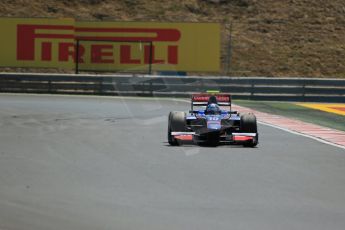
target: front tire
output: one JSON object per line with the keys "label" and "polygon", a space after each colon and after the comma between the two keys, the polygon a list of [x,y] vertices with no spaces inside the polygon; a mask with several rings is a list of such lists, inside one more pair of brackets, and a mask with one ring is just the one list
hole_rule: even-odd
{"label": "front tire", "polygon": [[168,130],[168,143],[172,146],[176,146],[181,144],[181,142],[175,138],[173,137],[175,136],[171,135],[171,132],[182,132],[186,131],[185,113],[183,112],[174,111],[169,113]]}
{"label": "front tire", "polygon": [[244,147],[255,147],[258,143],[258,142],[257,123],[255,115],[251,113],[247,113],[249,114],[245,114],[241,115],[240,128],[241,132],[246,133],[255,133],[257,134],[255,138],[252,140],[248,141],[243,144]]}

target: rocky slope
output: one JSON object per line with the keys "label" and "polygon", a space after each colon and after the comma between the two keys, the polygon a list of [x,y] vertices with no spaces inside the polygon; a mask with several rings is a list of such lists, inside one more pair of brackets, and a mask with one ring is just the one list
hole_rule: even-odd
{"label": "rocky slope", "polygon": [[0,5],[0,16],[5,17],[73,17],[80,20],[169,21],[206,22],[219,22],[223,24],[222,37],[222,53],[223,75],[226,68],[226,53],[230,28],[232,23],[232,30],[233,46],[229,74],[235,76],[243,75],[250,76],[297,76],[320,77],[345,77],[345,0],[334,0],[330,1],[318,0],[186,0],[156,0],[150,1],[144,0],[12,0],[1,0]]}

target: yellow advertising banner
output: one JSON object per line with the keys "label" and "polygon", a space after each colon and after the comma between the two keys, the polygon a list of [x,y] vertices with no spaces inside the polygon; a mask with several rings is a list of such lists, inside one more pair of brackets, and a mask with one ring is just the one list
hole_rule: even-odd
{"label": "yellow advertising banner", "polygon": [[0,61],[0,67],[26,67],[75,68],[77,62],[81,70],[109,71],[126,70],[138,70],[147,68],[150,63],[153,70],[162,71],[219,71],[220,65],[220,25],[216,23],[166,23],[144,22],[98,22],[76,21],[72,19],[44,19],[0,18],[0,26],[2,31]]}

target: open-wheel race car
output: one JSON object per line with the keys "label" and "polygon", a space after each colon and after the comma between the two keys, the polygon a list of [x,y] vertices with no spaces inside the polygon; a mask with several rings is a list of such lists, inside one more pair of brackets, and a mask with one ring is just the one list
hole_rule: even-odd
{"label": "open-wheel race car", "polygon": [[169,113],[168,128],[168,141],[170,145],[180,145],[186,142],[202,145],[209,145],[216,146],[222,144],[240,144],[246,147],[255,147],[258,143],[258,139],[257,124],[255,115],[251,113],[240,114],[236,111],[232,111],[231,106],[231,95],[227,94],[193,94],[191,98],[191,109],[188,113],[177,111],[173,111]]}

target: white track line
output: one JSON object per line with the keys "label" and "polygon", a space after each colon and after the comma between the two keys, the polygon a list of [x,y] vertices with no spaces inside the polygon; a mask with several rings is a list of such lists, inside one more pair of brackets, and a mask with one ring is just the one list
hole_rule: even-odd
{"label": "white track line", "polygon": [[345,149],[345,146],[339,145],[328,141],[317,137],[302,133],[295,131],[282,127],[275,125],[260,121],[258,121],[258,123],[278,129],[288,132],[292,134],[293,134],[305,137],[310,138],[319,142],[326,144],[343,149]]}

